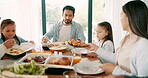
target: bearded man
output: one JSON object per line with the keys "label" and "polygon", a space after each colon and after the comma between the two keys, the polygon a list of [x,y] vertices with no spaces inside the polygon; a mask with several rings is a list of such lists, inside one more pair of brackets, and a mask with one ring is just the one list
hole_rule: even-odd
{"label": "bearded man", "polygon": [[48,33],[47,33],[43,36],[42,41],[43,43],[47,43],[49,41],[50,43],[52,38],[53,41],[52,42],[60,42],[67,41],[71,39],[79,39],[84,42],[85,41],[85,37],[83,31],[83,30],[80,24],[77,23],[72,20],[74,17],[75,12],[75,8],[72,6],[67,5],[67,7],[66,5],[63,9],[63,13],[62,14],[63,20],[54,24]]}

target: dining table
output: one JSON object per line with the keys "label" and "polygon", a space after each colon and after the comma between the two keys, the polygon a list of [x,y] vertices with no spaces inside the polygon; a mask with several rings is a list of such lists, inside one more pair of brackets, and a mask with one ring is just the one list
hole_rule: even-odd
{"label": "dining table", "polygon": [[[78,77],[79,78],[101,78],[105,76],[107,76],[107,75],[104,71],[103,73],[95,74],[83,74],[77,73]],[[88,57],[84,55],[81,55],[82,59],[88,59],[90,61],[100,61],[101,62],[99,58],[97,57]],[[64,75],[48,75],[49,78],[66,78]],[[63,52],[63,55],[69,56],[73,56],[73,53],[69,50],[65,50],[67,51]],[[44,50],[44,53],[49,53],[53,54],[54,53],[49,50]],[[68,78],[70,77],[66,77]],[[77,56],[77,55],[76,54],[76,56]],[[98,67],[99,67],[99,66],[98,65]]]}
{"label": "dining table", "polygon": [[[107,74],[103,72],[102,73],[94,74],[83,74],[77,73],[73,70],[70,70],[74,72],[75,73],[73,74],[77,76],[73,76],[71,77],[71,75],[56,75],[44,74],[42,75],[46,77],[45,78],[104,78],[102,77],[107,76]],[[2,67],[13,64],[14,62],[18,62],[21,58],[16,60],[17,59],[9,59],[6,57],[5,56],[3,60],[0,60],[0,67]],[[100,61],[101,62],[99,58],[97,57],[93,57],[93,58],[85,56],[86,55],[81,55],[82,60],[83,59],[86,59],[90,61]],[[62,55],[69,56],[73,56],[73,52],[72,54],[71,50],[64,50],[66,51],[62,52]],[[38,53],[50,53],[48,54],[53,55],[53,52],[49,50],[44,50],[41,52],[36,52]],[[27,54],[32,53],[36,53],[32,51],[28,51]],[[78,54],[74,55],[77,56],[77,55]]]}

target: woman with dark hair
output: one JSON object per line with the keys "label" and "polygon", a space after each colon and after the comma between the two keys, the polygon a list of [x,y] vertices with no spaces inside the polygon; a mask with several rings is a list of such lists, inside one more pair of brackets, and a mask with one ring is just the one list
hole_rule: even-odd
{"label": "woman with dark hair", "polygon": [[[148,9],[145,3],[139,0],[134,0],[136,1],[131,1],[125,4],[122,8],[121,17],[121,21],[123,29],[124,30],[128,32],[129,34],[125,36],[120,46],[116,51],[115,53],[105,52],[101,52],[100,53],[99,48],[96,50],[98,53],[100,58],[108,62],[100,66],[100,68],[101,68],[107,73],[115,75],[131,75],[144,76],[148,76],[148,66],[147,68],[148,62],[148,47],[147,49],[148,41]],[[90,45],[88,48],[92,49],[90,48],[96,49],[97,47],[93,45]],[[112,63],[114,64],[111,64]]]}
{"label": "woman with dark hair", "polygon": [[[3,44],[3,48],[7,49],[11,48],[16,44],[20,45],[22,43],[27,42],[29,41],[27,41],[16,35],[16,29],[15,22],[13,20],[9,19],[6,19],[2,21],[0,31],[1,29],[0,40],[0,44],[2,44],[1,47],[1,49]],[[5,53],[4,51],[4,53],[0,52],[0,59]],[[29,42],[34,43],[35,42],[31,41]]]}

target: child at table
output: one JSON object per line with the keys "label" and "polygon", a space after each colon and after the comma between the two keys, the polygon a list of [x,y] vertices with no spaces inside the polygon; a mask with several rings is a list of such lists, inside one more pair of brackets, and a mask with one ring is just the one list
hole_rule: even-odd
{"label": "child at table", "polygon": [[[109,52],[114,53],[114,48],[113,39],[112,28],[109,22],[104,21],[104,22],[99,23],[97,27],[97,32],[96,30],[97,34],[97,37],[99,41],[97,44],[99,49],[102,49],[102,53],[105,49],[106,50]],[[98,54],[94,52],[92,52],[88,54],[86,55],[90,57],[94,57],[98,56]]]}
{"label": "child at table", "polygon": [[[0,31],[1,29],[0,39],[0,43],[1,47],[5,48],[6,49],[12,48],[15,44],[21,45],[19,44],[26,42],[29,42],[20,37],[16,35],[16,26],[14,21],[10,19],[6,19],[2,21]],[[0,58],[6,53],[4,52],[0,52]],[[32,41],[30,41],[30,43],[35,43]]]}

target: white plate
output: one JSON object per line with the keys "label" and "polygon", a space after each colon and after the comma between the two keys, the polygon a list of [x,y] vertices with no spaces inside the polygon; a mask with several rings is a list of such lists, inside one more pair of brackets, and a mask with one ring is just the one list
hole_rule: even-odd
{"label": "white plate", "polygon": [[26,43],[21,43],[21,45],[17,45],[13,46],[13,48],[20,49],[26,51],[28,51],[34,48],[35,46],[36,45],[28,42],[24,42]]}
{"label": "white plate", "polygon": [[[50,56],[45,63],[45,64],[50,64],[51,61],[55,60],[62,57],[68,57],[70,60],[71,61],[70,65],[67,65],[67,66],[71,66],[73,61],[73,56]],[[56,65],[56,64],[53,64],[53,65]],[[62,65],[59,65],[59,66],[62,66]],[[57,65],[58,66],[58,65]],[[63,66],[64,66],[64,65]]]}
{"label": "white plate", "polygon": [[54,42],[50,43],[42,43],[43,46],[45,46],[49,47],[53,45],[54,46],[58,46],[62,45],[63,42]]}
{"label": "white plate", "polygon": [[99,69],[99,65],[102,65],[100,63],[96,64],[96,62],[81,62],[79,63],[74,65],[74,70],[79,73],[82,74],[98,74],[104,72],[100,67]]}
{"label": "white plate", "polygon": [[21,59],[18,61],[21,63],[27,63],[22,61],[24,61],[24,60],[30,57],[31,59],[31,57],[35,57],[36,55],[40,55],[46,58],[45,62],[44,60],[45,63],[50,56],[50,54],[48,53],[30,53],[26,55]]}
{"label": "white plate", "polygon": [[85,54],[89,53],[89,50],[88,50],[84,48],[75,48],[71,50],[73,53],[80,54]]}
{"label": "white plate", "polygon": [[[27,42],[25,43],[21,43],[21,45],[15,45],[11,48],[6,50],[6,53],[10,55],[16,56],[24,53],[34,48],[35,44],[34,44]],[[10,50],[14,51],[12,52],[14,53],[10,53]]]}

